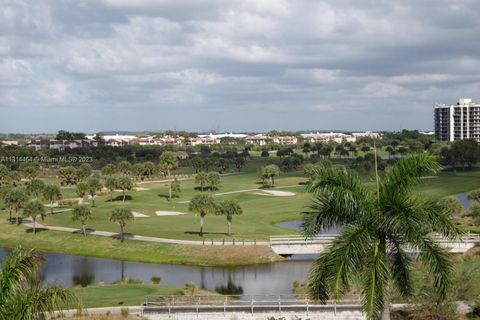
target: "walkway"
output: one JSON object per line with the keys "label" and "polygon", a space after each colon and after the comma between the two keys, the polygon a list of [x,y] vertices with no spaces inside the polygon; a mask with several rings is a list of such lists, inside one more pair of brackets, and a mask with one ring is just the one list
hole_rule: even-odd
{"label": "walkway", "polygon": [[[190,245],[196,245],[200,246],[204,245],[227,246],[238,245],[236,246],[250,245],[269,245],[269,242],[264,241],[238,240],[215,241],[209,240],[198,241],[192,240],[185,240],[164,238],[144,236],[129,234],[125,234],[125,239],[132,240],[149,242],[173,244]],[[43,225],[37,222],[36,225],[37,230],[43,229],[44,230],[73,233],[82,233],[81,229],[65,227]],[[91,230],[87,230],[87,235],[93,235],[114,238],[120,238],[120,234],[114,232]],[[30,217],[23,220],[22,224],[28,228],[33,228],[33,223]]]}

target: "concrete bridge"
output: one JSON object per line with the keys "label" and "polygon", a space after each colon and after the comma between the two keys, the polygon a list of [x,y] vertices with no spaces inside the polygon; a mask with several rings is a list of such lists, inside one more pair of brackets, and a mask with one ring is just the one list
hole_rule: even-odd
{"label": "concrete bridge", "polygon": [[326,304],[320,304],[303,295],[298,296],[288,295],[236,296],[232,295],[224,296],[218,296],[165,296],[149,297],[142,306],[142,316],[149,319],[161,320],[166,319],[172,320],[203,319],[207,320],[222,319],[252,320],[259,319],[265,320],[271,317],[289,319],[299,319],[354,320],[365,320],[359,300],[343,300],[338,302],[332,301]]}
{"label": "concrete bridge", "polygon": [[[307,254],[317,254],[323,252],[338,235],[339,234],[326,234],[307,239],[302,236],[270,236],[270,246],[274,252],[280,255]],[[466,234],[455,240],[450,240],[434,234],[434,236],[441,246],[453,253],[463,253],[471,249],[480,243],[480,234]],[[406,251],[413,253],[418,252],[418,249],[414,248],[407,248]]]}

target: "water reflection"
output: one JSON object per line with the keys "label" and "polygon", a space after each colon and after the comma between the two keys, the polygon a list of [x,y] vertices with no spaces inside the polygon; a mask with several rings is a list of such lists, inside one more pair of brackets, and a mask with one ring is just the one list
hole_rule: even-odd
{"label": "water reflection", "polygon": [[[115,260],[45,253],[43,255],[47,261],[41,273],[42,277],[48,282],[55,282],[67,287],[77,285],[81,286],[96,285],[100,282],[108,284],[127,278],[139,279],[149,284],[152,276],[158,276],[162,278],[162,284],[172,285],[183,287],[186,282],[192,281],[204,289],[234,294],[268,294],[272,293],[285,294],[291,293],[292,284],[294,280],[305,280],[312,261],[310,256],[306,261],[296,256],[293,260],[274,264],[231,268],[152,264],[119,261]],[[7,255],[7,250],[0,248],[0,259]]]}

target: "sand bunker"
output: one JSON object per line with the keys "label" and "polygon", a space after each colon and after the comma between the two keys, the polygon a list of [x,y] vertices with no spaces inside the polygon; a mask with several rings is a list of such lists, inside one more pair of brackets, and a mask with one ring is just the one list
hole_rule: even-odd
{"label": "sand bunker", "polygon": [[287,191],[269,190],[262,190],[262,193],[255,193],[258,194],[264,195],[281,196],[279,197],[288,196],[295,196],[295,193]]}
{"label": "sand bunker", "polygon": [[133,189],[136,191],[143,191],[150,190],[148,188],[136,187]]}
{"label": "sand bunker", "polygon": [[140,218],[149,217],[149,216],[139,212],[132,211],[133,216],[136,218]]}
{"label": "sand bunker", "polygon": [[170,216],[183,215],[186,213],[174,211],[157,211],[155,212],[157,216]]}

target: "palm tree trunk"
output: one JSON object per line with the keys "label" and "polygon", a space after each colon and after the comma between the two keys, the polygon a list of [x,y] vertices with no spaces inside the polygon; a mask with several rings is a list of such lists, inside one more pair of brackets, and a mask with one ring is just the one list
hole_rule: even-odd
{"label": "palm tree trunk", "polygon": [[200,236],[203,236],[203,230],[204,220],[204,216],[201,216],[200,219]]}
{"label": "palm tree trunk", "polygon": [[390,320],[390,314],[389,299],[386,298],[384,302],[385,303],[383,311],[381,316],[381,320]]}
{"label": "palm tree trunk", "polygon": [[9,223],[11,223],[12,219],[12,211],[13,210],[9,209]]}
{"label": "palm tree trunk", "polygon": [[53,214],[53,201],[54,200],[50,201],[50,210],[51,208],[50,212],[52,216]]}
{"label": "palm tree trunk", "polygon": [[82,225],[83,235],[86,236],[86,224],[83,223]]}
{"label": "palm tree trunk", "polygon": [[123,198],[122,202],[126,201],[125,200],[125,189],[122,190],[123,194]]}
{"label": "palm tree trunk", "polygon": [[123,226],[122,225],[120,226],[121,230],[121,242],[124,242],[124,237]]}
{"label": "palm tree trunk", "polygon": [[231,221],[227,221],[228,227],[228,236],[231,236]]}
{"label": "palm tree trunk", "polygon": [[33,225],[33,232],[35,236],[36,233],[36,218],[34,217],[32,217]]}
{"label": "palm tree trunk", "polygon": [[91,195],[92,197],[92,207],[95,207],[95,195]]}
{"label": "palm tree trunk", "polygon": [[19,223],[18,208],[17,209],[16,207],[16,224],[18,227]]}

